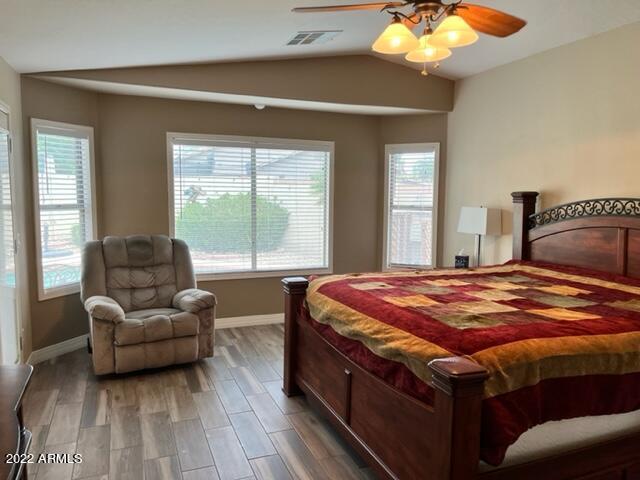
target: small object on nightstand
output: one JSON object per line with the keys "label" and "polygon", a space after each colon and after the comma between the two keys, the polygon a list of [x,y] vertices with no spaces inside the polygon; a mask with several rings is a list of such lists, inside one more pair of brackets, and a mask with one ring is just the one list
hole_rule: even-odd
{"label": "small object on nightstand", "polygon": [[464,249],[461,249],[455,257],[455,268],[458,269],[469,268],[469,256],[464,254]]}

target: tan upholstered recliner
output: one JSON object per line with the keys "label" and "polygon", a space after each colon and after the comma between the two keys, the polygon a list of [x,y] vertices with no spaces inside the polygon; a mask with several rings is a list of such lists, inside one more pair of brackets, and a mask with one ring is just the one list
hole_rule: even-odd
{"label": "tan upholstered recliner", "polygon": [[183,241],[160,235],[125,237],[106,237],[101,241],[91,241],[84,246],[82,259],[81,298],[90,317],[90,338],[94,370],[96,374],[118,373],[190,362],[213,355],[213,334],[216,299],[212,293],[196,289],[195,275],[188,248]]}

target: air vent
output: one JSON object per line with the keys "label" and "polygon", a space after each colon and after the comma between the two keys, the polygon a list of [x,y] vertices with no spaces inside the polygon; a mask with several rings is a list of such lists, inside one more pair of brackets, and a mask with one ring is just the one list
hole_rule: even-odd
{"label": "air vent", "polygon": [[300,31],[295,35],[291,39],[286,45],[298,45],[321,44],[325,43],[333,39],[343,31],[341,30],[335,30],[331,31]]}

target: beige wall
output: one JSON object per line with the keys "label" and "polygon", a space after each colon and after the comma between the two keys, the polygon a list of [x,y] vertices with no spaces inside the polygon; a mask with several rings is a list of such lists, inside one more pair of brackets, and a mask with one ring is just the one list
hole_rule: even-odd
{"label": "beige wall", "polygon": [[[30,118],[36,118],[85,125],[92,126],[98,133],[97,94],[72,88],[65,87],[22,76],[22,98],[25,164],[29,180],[24,191],[29,193],[25,200],[27,225],[25,243],[26,250],[29,254],[28,269],[30,281],[29,286],[29,295],[31,311],[32,345],[34,350],[87,333],[88,325],[78,294],[64,296],[44,301],[38,301],[38,292],[36,280],[34,208],[33,201],[30,134]],[[99,135],[96,135],[96,154],[97,176],[100,175]],[[97,199],[100,204],[100,185],[97,189]],[[100,226],[100,214],[97,222]]]}
{"label": "beige wall", "polygon": [[502,208],[504,235],[497,240],[488,238],[484,250],[485,263],[503,262],[511,257],[511,217],[510,192],[516,190],[536,190],[541,192],[542,208],[568,201],[605,196],[640,196],[640,96],[637,91],[640,80],[640,22],[607,33],[554,49],[456,83],[455,107],[448,120],[448,151],[444,237],[444,262],[451,266],[456,251],[462,247],[473,251],[473,238],[456,233],[459,210],[462,205],[482,205]]}
{"label": "beige wall", "polygon": [[[126,96],[100,95],[99,104],[102,150],[102,167],[100,179],[102,190],[100,209],[102,213],[101,232],[105,234],[122,235],[137,233],[169,233],[166,132],[177,132],[256,136],[335,141],[335,164],[334,265],[337,272],[370,270],[378,268],[377,243],[362,240],[376,237],[378,229],[378,182],[380,173],[377,142],[378,126],[377,117],[335,114],[268,108],[260,112],[251,106],[228,105]],[[219,297],[219,316],[227,317],[282,312],[280,278],[205,282],[200,285],[214,291]]]}
{"label": "beige wall", "polygon": [[[260,112],[249,106],[229,105],[129,96],[98,94],[23,77],[23,97],[25,120],[25,142],[28,142],[28,118],[33,117],[90,125],[96,128],[96,162],[98,194],[99,236],[169,232],[166,131],[195,133],[258,136],[335,141],[334,272],[378,270],[381,263],[382,207],[384,162],[384,143],[440,142],[443,147],[442,162],[443,167],[446,135],[446,115],[430,115],[399,117],[378,117],[268,108]],[[280,278],[253,279],[201,282],[200,286],[215,292],[220,300],[219,317],[227,317],[274,313],[283,311]],[[33,312],[34,348],[41,348],[84,333],[89,328],[77,294],[39,302],[34,284],[31,293],[31,305]],[[34,249],[32,204],[29,206],[29,250]],[[35,265],[33,261],[29,268],[35,279]]]}
{"label": "beige wall", "polygon": [[[18,274],[18,290],[25,292],[30,282],[27,274],[26,253],[24,243],[26,223],[25,218],[26,202],[29,198],[25,187],[28,182],[28,175],[25,169],[25,156],[20,139],[22,138],[22,118],[20,77],[0,56],[0,101],[10,108],[10,129],[13,140],[12,162],[13,172],[15,176],[15,183],[20,189],[12,193],[17,215],[14,221],[14,227],[21,241],[21,247],[17,260]],[[31,351],[30,311],[28,297],[24,294],[20,299],[20,307],[21,325],[23,340],[23,361],[27,358]]]}

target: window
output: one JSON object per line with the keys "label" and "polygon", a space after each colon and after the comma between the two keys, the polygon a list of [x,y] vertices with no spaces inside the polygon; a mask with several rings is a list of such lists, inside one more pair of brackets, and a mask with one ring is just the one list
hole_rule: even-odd
{"label": "window", "polygon": [[428,268],[435,266],[438,163],[438,152],[439,144],[401,144],[399,145],[387,145],[385,150],[386,162],[385,229],[383,264],[385,269],[408,267]]}
{"label": "window", "polygon": [[18,363],[20,359],[19,336],[20,327],[19,316],[20,301],[17,278],[16,260],[17,238],[15,228],[15,205],[12,194],[14,190],[15,180],[13,170],[14,165],[11,153],[11,141],[9,108],[0,101],[0,365]]}
{"label": "window", "polygon": [[93,162],[93,129],[89,127],[32,119],[32,140],[37,248],[39,298],[44,299],[76,292],[79,288],[82,244],[96,237]]}
{"label": "window", "polygon": [[168,150],[171,198],[172,234],[186,241],[190,248],[196,273],[205,278],[279,275],[285,272],[311,273],[329,272],[331,268],[331,238],[332,172],[333,143],[294,140],[177,134],[168,134]]}
{"label": "window", "polygon": [[14,225],[12,195],[12,178],[10,150],[10,143],[9,120],[8,110],[0,103],[0,289],[4,289],[4,287],[15,288],[16,284],[14,234]]}

